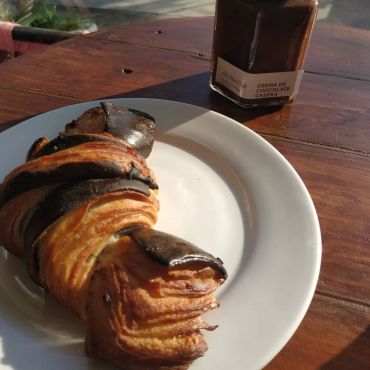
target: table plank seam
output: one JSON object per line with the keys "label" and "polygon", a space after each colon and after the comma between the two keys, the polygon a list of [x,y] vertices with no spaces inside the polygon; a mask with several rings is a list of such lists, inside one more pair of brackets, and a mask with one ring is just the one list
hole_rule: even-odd
{"label": "table plank seam", "polygon": [[328,298],[332,300],[339,301],[344,305],[345,305],[353,309],[354,308],[362,312],[369,313],[370,315],[370,302],[363,301],[361,300],[343,296],[328,292],[317,289],[315,293],[315,295],[322,297]]}
{"label": "table plank seam", "polygon": [[[145,44],[141,43],[137,43],[125,41],[115,40],[97,37],[89,36],[81,36],[81,38],[85,38],[89,40],[92,40],[108,42],[122,44],[139,47],[143,47],[151,49],[163,50],[168,51],[175,52],[188,55],[192,55],[193,56],[198,54],[200,52],[197,50],[192,51],[186,50],[176,49],[163,47],[152,45]],[[202,54],[203,56],[208,58],[201,59],[201,60],[209,62],[211,61],[211,55],[209,54]]]}
{"label": "table plank seam", "polygon": [[356,155],[366,157],[370,157],[370,152],[364,151],[357,149],[353,149],[342,147],[336,146],[332,144],[328,143],[322,143],[314,141],[302,139],[294,139],[276,134],[274,135],[263,133],[259,133],[258,131],[254,130],[260,135],[267,140],[271,140],[278,139],[286,142],[293,143],[320,148],[320,149],[331,150],[343,153],[348,154]]}
{"label": "table plank seam", "polygon": [[370,79],[363,78],[357,77],[353,77],[344,75],[340,75],[332,73],[330,73],[324,72],[326,73],[314,71],[307,69],[309,70],[305,70],[305,74],[306,73],[323,76],[333,77],[346,79],[359,81],[364,82],[370,82]]}
{"label": "table plank seam", "polygon": [[21,89],[13,88],[9,86],[5,85],[6,86],[0,86],[0,90],[12,91],[24,93],[35,94],[33,95],[47,96],[66,99],[76,102],[81,102],[84,101],[77,97],[69,95],[55,94],[50,93],[42,91],[43,90],[29,89]]}

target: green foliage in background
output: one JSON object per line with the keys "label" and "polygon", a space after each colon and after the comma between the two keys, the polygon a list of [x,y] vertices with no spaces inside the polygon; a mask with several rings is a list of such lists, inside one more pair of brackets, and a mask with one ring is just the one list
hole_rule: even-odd
{"label": "green foliage in background", "polygon": [[9,6],[7,6],[5,0],[0,0],[0,20],[7,20],[26,26],[53,29],[67,31],[73,31],[81,28],[81,26],[89,22],[89,20],[85,18],[81,18],[78,14],[61,14],[58,12],[55,4],[47,4],[45,0],[35,0],[29,7],[24,10],[12,12]]}
{"label": "green foliage in background", "polygon": [[0,0],[0,21],[3,20],[3,21],[10,20],[12,17],[12,13],[10,9],[10,8],[5,0]]}

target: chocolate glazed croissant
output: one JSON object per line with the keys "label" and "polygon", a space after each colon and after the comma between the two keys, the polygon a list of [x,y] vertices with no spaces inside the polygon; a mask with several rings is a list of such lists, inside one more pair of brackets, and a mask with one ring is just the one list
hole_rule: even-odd
{"label": "chocolate glazed croissant", "polygon": [[215,329],[201,318],[201,314],[219,305],[212,294],[228,277],[221,261],[184,240],[152,229],[157,219],[158,205],[156,198],[157,184],[143,157],[150,153],[154,135],[154,119],[147,114],[117,106],[103,103],[101,107],[93,108],[65,127],[66,131],[50,142],[44,138],[37,140],[29,151],[27,161],[12,171],[0,186],[0,243],[10,252],[25,259],[30,277],[38,284],[87,322],[86,351],[89,356],[101,358],[123,369],[131,370],[166,369],[187,369],[193,360],[203,355],[207,348],[201,329]]}

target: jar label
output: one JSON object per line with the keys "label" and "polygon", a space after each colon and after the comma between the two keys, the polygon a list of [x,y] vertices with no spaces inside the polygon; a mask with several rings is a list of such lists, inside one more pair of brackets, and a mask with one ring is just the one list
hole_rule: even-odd
{"label": "jar label", "polygon": [[234,66],[218,56],[216,76],[215,81],[219,83],[240,97],[247,99],[261,99],[279,97],[293,97],[297,95],[300,83],[302,79],[304,71],[302,70],[286,72],[268,73],[259,73],[261,74],[248,73]]}

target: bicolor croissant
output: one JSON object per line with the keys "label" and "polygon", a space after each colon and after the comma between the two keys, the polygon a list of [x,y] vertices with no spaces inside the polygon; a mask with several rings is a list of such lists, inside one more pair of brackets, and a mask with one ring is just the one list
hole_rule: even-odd
{"label": "bicolor croissant", "polygon": [[145,113],[102,102],[100,107],[90,109],[72,123],[67,124],[65,132],[52,140],[41,138],[34,143],[29,151],[26,162],[7,175],[0,187],[0,243],[10,252],[24,259],[31,278],[59,301],[68,307],[87,323],[86,351],[89,356],[98,357],[125,370],[172,369],[187,369],[193,360],[203,355],[207,348],[201,329],[211,330],[215,328],[204,321],[200,315],[218,306],[213,293],[226,279],[226,272],[221,261],[186,241],[153,229],[157,216],[158,208],[156,179],[144,160],[151,151],[154,138],[154,118]]}

